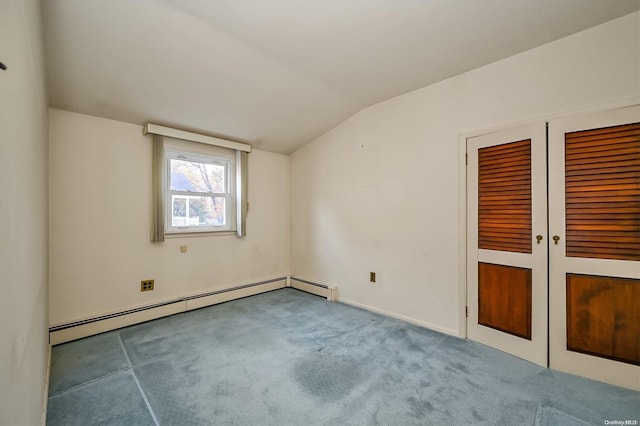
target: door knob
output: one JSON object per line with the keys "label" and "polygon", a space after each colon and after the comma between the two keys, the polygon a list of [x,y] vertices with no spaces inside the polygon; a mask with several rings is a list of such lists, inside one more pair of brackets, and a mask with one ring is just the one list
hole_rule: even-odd
{"label": "door knob", "polygon": [[554,235],[553,237],[554,243],[555,244],[557,245],[559,240],[560,240],[560,237],[558,235]]}
{"label": "door knob", "polygon": [[538,235],[536,236],[537,244],[541,244],[540,243],[543,238],[543,236],[542,235]]}

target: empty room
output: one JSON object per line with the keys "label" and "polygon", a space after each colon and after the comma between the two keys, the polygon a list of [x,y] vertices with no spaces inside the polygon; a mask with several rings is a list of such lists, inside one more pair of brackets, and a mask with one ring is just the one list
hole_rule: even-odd
{"label": "empty room", "polygon": [[640,421],[640,2],[636,0],[212,0],[0,0],[0,343],[0,425],[430,425],[435,424],[638,425]]}

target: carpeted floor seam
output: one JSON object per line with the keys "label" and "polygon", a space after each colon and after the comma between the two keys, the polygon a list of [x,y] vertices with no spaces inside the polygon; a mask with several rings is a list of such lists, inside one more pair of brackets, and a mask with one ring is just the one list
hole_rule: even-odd
{"label": "carpeted floor seam", "polygon": [[90,380],[71,387],[59,392],[54,393],[49,395],[48,399],[53,399],[64,395],[72,391],[79,389],[103,379],[117,375],[133,369],[131,367],[127,367],[96,378]]}
{"label": "carpeted floor seam", "polygon": [[126,360],[129,366],[129,367],[133,367],[133,366],[128,355],[126,348],[119,333],[117,333],[118,340],[123,353]]}
{"label": "carpeted floor seam", "polygon": [[136,375],[129,357],[125,346],[119,333],[118,334],[118,340],[126,360],[130,367],[131,371],[133,377],[137,387],[143,399],[148,410],[156,425],[159,426],[159,422],[143,389]]}
{"label": "carpeted floor seam", "polygon": [[132,375],[136,384],[137,387],[141,395],[150,414],[154,421],[156,426],[159,426],[160,424],[143,389],[133,369],[132,370]]}

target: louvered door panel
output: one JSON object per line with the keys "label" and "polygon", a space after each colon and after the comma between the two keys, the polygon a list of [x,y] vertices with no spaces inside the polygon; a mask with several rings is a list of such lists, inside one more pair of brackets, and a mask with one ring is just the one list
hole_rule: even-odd
{"label": "louvered door panel", "polygon": [[567,133],[565,139],[566,251],[567,256],[572,257],[631,260],[640,260],[640,123]]}
{"label": "louvered door panel", "polygon": [[478,248],[483,249],[525,253],[532,253],[531,229],[531,140],[525,140],[478,149]]}

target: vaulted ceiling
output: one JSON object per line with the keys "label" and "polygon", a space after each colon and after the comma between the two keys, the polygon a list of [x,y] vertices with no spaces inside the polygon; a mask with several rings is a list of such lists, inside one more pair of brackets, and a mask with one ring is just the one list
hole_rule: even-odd
{"label": "vaulted ceiling", "polygon": [[639,0],[209,0],[43,0],[43,15],[49,101],[52,107],[138,124],[149,121],[248,143],[268,151],[290,153],[369,105],[388,99],[571,34],[640,9]]}

